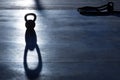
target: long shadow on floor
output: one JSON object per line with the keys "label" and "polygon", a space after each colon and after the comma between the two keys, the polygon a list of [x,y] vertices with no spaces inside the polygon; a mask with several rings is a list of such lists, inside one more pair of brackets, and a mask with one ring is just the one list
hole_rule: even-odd
{"label": "long shadow on floor", "polygon": [[[38,78],[40,73],[42,69],[42,60],[40,50],[37,44],[37,40],[35,30],[34,32],[34,28],[33,30],[26,30],[25,38],[26,44],[26,46],[24,52],[24,66],[25,72],[28,78],[30,79],[34,79]],[[32,50],[36,49],[38,56],[38,64],[36,68],[35,69],[31,69],[28,67],[27,60],[27,55],[28,51],[34,51]]]}
{"label": "long shadow on floor", "polygon": [[80,14],[87,16],[108,16],[112,15],[115,16],[120,17],[120,11],[114,11],[113,13],[103,12],[80,12]]}
{"label": "long shadow on floor", "polygon": [[27,46],[25,47],[24,58],[24,66],[25,72],[27,77],[31,80],[38,78],[40,73],[42,69],[42,61],[40,51],[38,47],[38,45],[36,45],[36,50],[38,55],[38,59],[39,61],[37,67],[34,69],[30,69],[27,63],[27,56],[28,50],[29,50]]}
{"label": "long shadow on floor", "polygon": [[[31,27],[31,25],[29,22],[30,26],[29,24],[28,26],[25,35],[26,46],[24,52],[24,64],[23,62],[25,71],[27,77],[31,80],[38,78],[42,69],[42,60],[40,50],[37,44],[37,38],[36,33],[34,29],[33,27],[33,29],[29,28],[28,28],[29,27]],[[36,68],[34,69],[30,69],[28,64],[27,61],[27,55],[29,51],[34,51],[35,50],[35,48],[38,56],[38,64]]]}

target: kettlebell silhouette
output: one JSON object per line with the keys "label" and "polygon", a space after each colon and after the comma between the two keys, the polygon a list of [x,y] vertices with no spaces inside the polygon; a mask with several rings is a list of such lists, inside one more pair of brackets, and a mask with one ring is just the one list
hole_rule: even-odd
{"label": "kettlebell silhouette", "polygon": [[[27,29],[25,33],[25,39],[27,48],[32,51],[33,50],[36,48],[37,42],[37,38],[36,33],[34,29],[35,25],[36,15],[33,13],[29,13],[25,15],[25,21],[26,21],[25,25]],[[27,20],[28,16],[33,16],[34,17],[33,20],[31,19],[28,20],[28,18]]]}
{"label": "kettlebell silhouette", "polygon": [[[29,13],[24,16],[26,17],[24,17],[26,22],[25,25],[27,29],[34,29],[35,25],[36,18],[36,14],[32,13]],[[28,20],[27,17],[30,16],[32,15],[34,17],[33,21],[32,19]]]}
{"label": "kettlebell silhouette", "polygon": [[114,11],[114,3],[112,2],[108,2],[108,7],[107,5],[108,11],[109,13],[110,11],[110,13]]}
{"label": "kettlebell silhouette", "polygon": [[[25,72],[27,76],[30,80],[33,80],[38,78],[40,73],[42,69],[42,60],[40,50],[38,45],[37,44],[37,37],[36,33],[34,29],[35,25],[36,15],[33,13],[29,13],[27,14],[26,14],[24,18],[25,18],[26,24],[25,22],[26,29],[27,27],[25,34],[25,40],[26,44],[24,52],[24,58],[23,56],[24,62],[24,66]],[[28,64],[27,57],[29,53],[30,52],[36,52],[38,56],[38,63],[36,68],[32,69],[30,68]],[[28,19],[28,16],[33,16],[34,17],[32,21],[32,19]]]}

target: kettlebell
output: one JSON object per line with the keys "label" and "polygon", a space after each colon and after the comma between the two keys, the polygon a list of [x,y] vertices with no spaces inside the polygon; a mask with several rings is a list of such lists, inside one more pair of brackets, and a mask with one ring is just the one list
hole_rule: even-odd
{"label": "kettlebell", "polygon": [[108,11],[109,13],[113,13],[114,9],[114,3],[112,2],[108,2],[108,7],[107,5]]}
{"label": "kettlebell", "polygon": [[[34,29],[35,25],[36,18],[36,14],[32,13],[29,13],[24,16],[26,17],[24,17],[26,22],[25,25],[27,29]],[[34,18],[33,20],[31,19],[28,20],[27,17],[30,16],[32,15]]]}

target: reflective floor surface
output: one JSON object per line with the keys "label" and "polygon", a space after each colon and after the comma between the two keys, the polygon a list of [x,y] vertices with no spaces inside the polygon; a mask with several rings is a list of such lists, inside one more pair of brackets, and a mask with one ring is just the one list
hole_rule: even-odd
{"label": "reflective floor surface", "polygon": [[[36,10],[22,9],[24,10],[18,9],[20,10],[14,9],[4,9],[0,11],[0,65],[0,79],[3,80],[38,80],[120,80],[120,64],[119,66],[120,60],[120,26],[119,28],[120,20],[120,15],[98,16],[84,16],[79,14],[76,10],[77,9],[57,10]],[[34,13],[37,15],[36,26],[33,32],[34,36],[35,34],[37,38],[37,44],[36,48],[32,51],[28,50],[27,52],[26,48],[25,35],[27,32],[25,25],[24,15],[28,13]],[[8,0],[8,3],[12,4],[12,0],[10,3]],[[29,4],[34,5],[32,2]]]}

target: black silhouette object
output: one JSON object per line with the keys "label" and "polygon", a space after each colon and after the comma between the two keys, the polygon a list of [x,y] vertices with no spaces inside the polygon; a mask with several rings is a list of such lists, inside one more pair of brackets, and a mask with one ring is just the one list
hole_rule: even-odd
{"label": "black silhouette object", "polygon": [[35,46],[38,56],[38,62],[39,60],[37,67],[34,69],[30,69],[27,63],[27,55],[29,48],[27,46],[25,47],[24,56],[24,65],[25,73],[28,78],[32,80],[33,79],[37,79],[38,78],[40,73],[42,69],[42,62],[41,55],[38,45],[36,45],[36,48]]}
{"label": "black silhouette object", "polygon": [[37,37],[34,29],[27,29],[25,35],[26,47],[27,45],[28,49],[32,51],[33,50],[34,50],[37,44]]}
{"label": "black silhouette object", "polygon": [[[35,25],[36,15],[33,13],[29,13],[25,15],[25,21],[26,21],[25,25],[27,29],[34,29]],[[31,15],[35,17],[34,18],[32,21],[32,19],[28,20],[27,17]]]}
{"label": "black silhouette object", "polygon": [[[36,15],[32,13],[28,13],[30,14],[26,14],[25,17],[26,24],[25,24],[27,29],[25,35],[26,46],[24,52],[24,66],[25,72],[28,78],[30,79],[34,79],[38,78],[40,73],[42,69],[42,60],[40,50],[37,44],[37,38],[36,33],[34,29],[35,25]],[[27,57],[28,51],[32,51],[35,50],[35,48],[38,55],[38,64],[36,68],[34,69],[30,69],[28,66],[27,61]],[[34,17],[34,19],[32,20],[27,20],[27,16],[30,16],[28,15],[33,15]]]}
{"label": "black silhouette object", "polygon": [[114,3],[113,2],[109,2],[106,4],[98,7],[94,7],[88,6],[82,7],[77,9],[79,13],[80,12],[82,14],[90,14],[93,15],[91,14],[96,15],[104,15],[117,14],[120,12],[118,11],[114,11]]}

